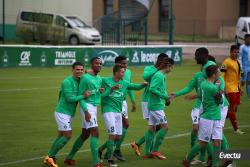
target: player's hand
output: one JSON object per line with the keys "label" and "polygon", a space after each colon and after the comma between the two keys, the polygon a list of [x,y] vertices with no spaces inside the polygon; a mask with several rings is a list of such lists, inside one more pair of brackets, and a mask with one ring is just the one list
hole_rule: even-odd
{"label": "player's hand", "polygon": [[86,90],[83,95],[85,97],[83,98],[88,98],[91,94],[92,93],[88,90]]}
{"label": "player's hand", "polygon": [[185,99],[188,100],[193,100],[198,98],[197,95],[194,95],[193,94],[185,96]]}
{"label": "player's hand", "polygon": [[103,93],[105,90],[105,88],[100,88],[99,91],[101,93]]}
{"label": "player's hand", "polygon": [[143,86],[147,86],[148,84],[148,82],[143,82],[142,84]]}
{"label": "player's hand", "polygon": [[171,102],[175,97],[175,93],[173,92],[171,92],[169,97],[170,97]]}
{"label": "player's hand", "polygon": [[112,91],[117,90],[120,88],[120,85],[116,85],[111,88]]}
{"label": "player's hand", "polygon": [[136,110],[136,105],[134,101],[132,104],[132,107],[131,112],[135,112]]}
{"label": "player's hand", "polygon": [[87,111],[83,114],[85,114],[85,120],[88,122],[90,122],[91,116],[89,112]]}
{"label": "player's hand", "polygon": [[219,92],[217,93],[216,94],[214,97],[216,101],[217,99],[219,102],[222,98],[222,96],[221,92]]}
{"label": "player's hand", "polygon": [[169,98],[167,101],[166,99],[165,105],[168,106],[171,104],[171,100]]}

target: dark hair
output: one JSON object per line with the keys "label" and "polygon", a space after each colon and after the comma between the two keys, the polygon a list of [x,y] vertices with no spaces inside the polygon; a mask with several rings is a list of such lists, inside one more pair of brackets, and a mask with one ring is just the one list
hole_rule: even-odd
{"label": "dark hair", "polygon": [[248,39],[246,38],[250,37],[250,34],[245,34],[244,39]]}
{"label": "dark hair", "polygon": [[215,75],[218,70],[218,66],[214,65],[211,65],[206,68],[206,73],[207,77],[211,77],[214,73]]}
{"label": "dark hair", "polygon": [[208,56],[209,52],[207,48],[203,47],[196,49],[195,54],[197,56],[202,56],[200,55],[207,56]]}
{"label": "dark hair", "polygon": [[211,61],[215,62],[216,64],[216,60],[214,56],[210,55],[208,55],[208,60]]}
{"label": "dark hair", "polygon": [[93,57],[92,59],[91,57],[90,63],[92,64],[95,60],[100,59],[102,58],[99,57]]}
{"label": "dark hair", "polygon": [[119,55],[119,56],[115,58],[115,63],[118,63],[123,60],[127,60],[127,57],[125,56]]}
{"label": "dark hair", "polygon": [[158,67],[163,63],[167,61],[168,61],[168,55],[167,55],[164,53],[160,53],[157,58],[157,60],[155,64],[156,69]]}
{"label": "dark hair", "polygon": [[231,45],[230,50],[230,52],[233,52],[235,50],[239,50],[239,46],[237,45]]}
{"label": "dark hair", "polygon": [[170,65],[174,65],[175,63],[173,59],[172,58],[168,58],[168,62]]}
{"label": "dark hair", "polygon": [[119,64],[117,64],[113,66],[113,75],[117,72],[119,72],[123,67]]}
{"label": "dark hair", "polygon": [[77,61],[78,62],[74,62],[72,65],[73,70],[76,66],[84,66],[82,63]]}

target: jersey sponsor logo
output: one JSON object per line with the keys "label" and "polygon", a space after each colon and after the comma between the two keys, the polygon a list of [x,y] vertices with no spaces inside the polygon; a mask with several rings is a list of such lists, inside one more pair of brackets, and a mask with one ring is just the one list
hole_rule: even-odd
{"label": "jersey sponsor logo", "polygon": [[19,66],[31,66],[32,64],[30,62],[31,51],[23,51],[22,53],[21,51],[20,57],[20,61]]}
{"label": "jersey sponsor logo", "polygon": [[123,93],[118,91],[114,91],[108,96],[113,97],[123,97]]}

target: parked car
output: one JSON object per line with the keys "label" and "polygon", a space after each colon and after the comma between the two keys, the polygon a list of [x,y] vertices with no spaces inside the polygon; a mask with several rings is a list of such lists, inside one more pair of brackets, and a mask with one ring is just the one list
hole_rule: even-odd
{"label": "parked car", "polygon": [[246,34],[250,34],[250,17],[240,17],[237,22],[236,29],[236,33],[235,40],[236,44],[244,44],[244,37]]}
{"label": "parked car", "polygon": [[80,20],[77,16],[66,16],[61,14],[49,13],[36,12],[26,11],[21,11],[18,15],[16,25],[16,34],[22,38],[30,37],[34,40],[38,40],[46,42],[51,42],[49,41],[56,42],[61,41],[68,43],[72,45],[77,45],[82,43],[85,44],[101,44],[101,36],[99,32],[94,27],[87,25],[84,21]]}

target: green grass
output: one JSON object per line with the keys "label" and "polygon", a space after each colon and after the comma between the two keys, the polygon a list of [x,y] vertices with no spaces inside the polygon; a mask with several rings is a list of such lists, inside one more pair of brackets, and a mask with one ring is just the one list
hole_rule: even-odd
{"label": "green grass", "polygon": [[[53,114],[56,104],[59,86],[64,77],[70,74],[70,68],[11,68],[0,70],[0,123],[1,127],[0,134],[0,166],[13,167],[42,167],[42,157],[47,154],[53,140],[57,134],[57,128]],[[160,149],[163,154],[167,155],[168,159],[164,161],[154,160],[145,160],[141,157],[136,157],[128,145],[123,147],[122,151],[127,160],[123,163],[117,162],[120,167],[134,167],[139,166],[150,167],[154,166],[161,167],[176,167],[181,166],[180,163],[190,148],[190,135],[164,140],[163,144]],[[190,132],[192,126],[191,123],[190,112],[192,108],[193,102],[186,101],[183,97],[178,97],[166,110],[169,127],[167,137],[179,134]],[[176,91],[186,85],[191,78],[194,72],[199,69],[193,61],[184,61],[183,65],[175,67],[174,71],[169,75],[167,80],[168,92]],[[147,128],[146,123],[142,118],[140,103],[142,91],[136,92],[137,100],[137,111],[134,113],[129,113],[130,126],[125,143],[129,143],[142,135]],[[224,131],[230,143],[231,149],[245,149],[250,150],[249,140],[250,138],[250,130],[248,126],[242,129],[248,133],[244,135],[234,134],[231,128]],[[69,143],[59,153],[58,160],[60,167],[64,167],[63,160],[70,149],[76,137],[80,134],[81,120],[79,112],[77,112],[73,125],[73,136]],[[250,125],[250,116],[249,111],[250,105],[249,100],[244,96],[238,112],[239,125]],[[81,150],[76,156],[77,163],[76,167],[88,166],[92,166],[90,151],[83,151],[89,148],[89,141],[87,141]],[[142,82],[141,75],[144,67],[132,67],[133,79],[134,83]],[[100,143],[104,142],[107,136],[100,113],[99,115],[100,135]],[[237,161],[237,167],[245,167],[249,166],[249,161]],[[111,68],[104,67],[101,75],[106,76],[111,74]],[[227,120],[226,127],[232,127]],[[9,162],[17,162],[13,164],[4,164]]]}

